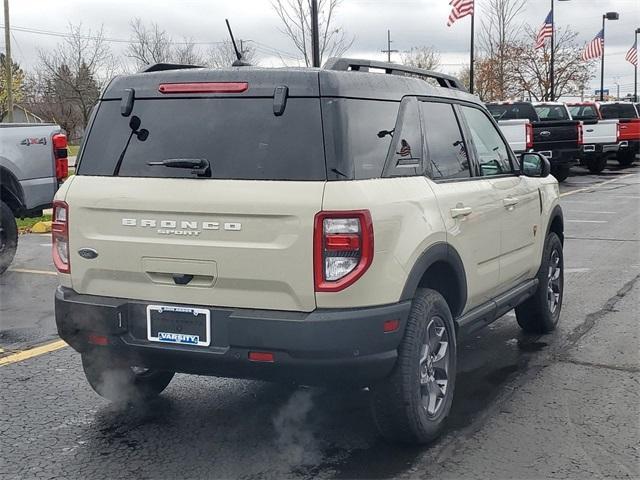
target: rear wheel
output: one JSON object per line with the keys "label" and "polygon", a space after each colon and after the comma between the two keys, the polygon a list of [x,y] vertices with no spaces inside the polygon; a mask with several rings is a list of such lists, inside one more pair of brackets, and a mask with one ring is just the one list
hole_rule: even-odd
{"label": "rear wheel", "polygon": [[82,354],[82,363],[86,379],[96,393],[113,402],[136,402],[149,400],[157,396],[167,387],[174,376],[174,372],[163,371],[125,365],[120,364],[113,356],[101,351],[90,351]]}
{"label": "rear wheel", "polygon": [[400,346],[397,362],[391,375],[381,382],[371,387],[373,416],[379,431],[388,440],[406,443],[421,444],[430,442],[438,436],[450,411],[455,386],[456,368],[456,341],[455,330],[451,313],[445,300],[438,292],[428,289],[419,289],[413,301],[403,340]]}
{"label": "rear wheel", "polygon": [[557,179],[558,182],[562,182],[566,180],[568,177],[570,173],[570,167],[568,166],[559,166],[561,167],[556,167],[552,168],[551,172],[553,176]]}
{"label": "rear wheel", "polygon": [[552,232],[546,237],[542,263],[537,275],[538,285],[536,292],[532,297],[516,307],[517,322],[524,331],[538,334],[549,333],[555,329],[560,315],[563,297],[563,249],[562,244],[557,234]]}
{"label": "rear wheel", "polygon": [[628,166],[632,164],[635,159],[635,152],[631,149],[626,149],[618,152],[617,157],[618,162],[622,166]]}
{"label": "rear wheel", "polygon": [[605,168],[607,164],[607,159],[605,155],[591,158],[587,161],[587,167],[591,173],[601,173]]}
{"label": "rear wheel", "polygon": [[0,274],[2,274],[9,266],[12,262],[16,252],[18,240],[18,230],[15,218],[13,212],[4,202],[0,201]]}

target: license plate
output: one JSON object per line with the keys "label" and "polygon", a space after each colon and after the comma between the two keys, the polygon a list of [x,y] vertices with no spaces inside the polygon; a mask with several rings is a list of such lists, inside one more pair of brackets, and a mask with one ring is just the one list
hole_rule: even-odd
{"label": "license plate", "polygon": [[211,330],[210,311],[205,309],[185,307],[158,305],[148,305],[146,310],[147,316],[147,337],[149,341],[182,345],[209,346],[211,342]]}

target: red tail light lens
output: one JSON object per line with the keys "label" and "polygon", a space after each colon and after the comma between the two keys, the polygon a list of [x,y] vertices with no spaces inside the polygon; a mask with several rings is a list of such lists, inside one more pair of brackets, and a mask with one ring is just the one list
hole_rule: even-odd
{"label": "red tail light lens", "polygon": [[55,162],[56,178],[61,181],[68,177],[68,162],[67,137],[65,134],[60,133],[53,135],[52,140]]}
{"label": "red tail light lens", "polygon": [[65,202],[59,201],[53,201],[53,208],[52,237],[52,244],[53,250],[52,252],[54,264],[57,270],[62,273],[70,273],[69,244],[68,225],[69,207]]}
{"label": "red tail light lens", "polygon": [[370,213],[367,209],[357,211],[329,212],[319,212],[315,218],[314,247],[314,264],[315,292],[335,292],[343,290],[352,284],[364,274],[371,264],[373,257],[373,226]]}
{"label": "red tail light lens", "polygon": [[620,125],[619,121],[616,125],[617,133],[617,141],[619,142],[621,139],[621,134]]}
{"label": "red tail light lens", "polygon": [[531,123],[527,123],[526,126],[526,149],[528,150],[533,148],[533,127]]}
{"label": "red tail light lens", "polygon": [[248,82],[195,82],[193,83],[170,83],[160,84],[158,89],[159,93],[168,94],[201,93],[242,93],[248,90]]}
{"label": "red tail light lens", "polygon": [[582,122],[580,122],[577,127],[578,139],[578,145],[583,145],[584,141],[583,132],[583,126]]}

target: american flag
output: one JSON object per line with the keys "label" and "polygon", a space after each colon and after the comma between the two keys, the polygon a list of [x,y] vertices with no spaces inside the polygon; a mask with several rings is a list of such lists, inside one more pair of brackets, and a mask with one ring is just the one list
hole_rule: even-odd
{"label": "american flag", "polygon": [[627,53],[625,57],[625,61],[626,60],[635,66],[638,66],[638,59],[637,38],[636,40],[631,48]]}
{"label": "american flag", "polygon": [[604,48],[604,32],[602,29],[594,38],[591,42],[587,44],[582,54],[582,59],[585,61],[592,60],[599,57],[603,54]]}
{"label": "american flag", "polygon": [[474,7],[474,0],[451,0],[450,5],[452,6],[452,10],[450,14],[448,19],[447,26],[451,26],[455,21],[468,15],[473,15]]}
{"label": "american flag", "polygon": [[401,148],[399,152],[398,153],[403,157],[411,157],[411,148],[407,141],[403,138],[401,141]]}
{"label": "american flag", "polygon": [[553,34],[553,15],[551,10],[546,18],[544,23],[540,29],[536,40],[535,49],[539,49],[543,47],[547,38],[551,38]]}

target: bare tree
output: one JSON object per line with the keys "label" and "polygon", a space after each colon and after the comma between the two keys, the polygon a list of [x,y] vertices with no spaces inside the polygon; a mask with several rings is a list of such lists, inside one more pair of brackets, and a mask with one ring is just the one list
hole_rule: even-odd
{"label": "bare tree", "polygon": [[197,46],[192,40],[185,38],[179,42],[174,41],[170,34],[156,23],[145,25],[140,18],[136,18],[130,22],[131,32],[130,42],[127,47],[126,55],[134,61],[139,69],[151,64],[160,63],[202,64],[204,60],[202,55]]}
{"label": "bare tree", "polygon": [[39,50],[40,62],[34,79],[37,83],[31,96],[39,104],[58,104],[62,107],[56,110],[61,117],[52,118],[60,123],[74,127],[87,125],[91,110],[97,101],[100,90],[115,72],[116,62],[104,37],[102,28],[96,32],[89,30],[83,30],[81,25],[69,25],[69,34],[52,50]]}
{"label": "bare tree", "polygon": [[[209,66],[215,68],[229,68],[237,58],[233,45],[230,40],[226,40],[211,46],[207,52],[205,62]],[[257,62],[256,52],[254,48],[246,42],[239,40],[235,40],[240,50],[244,61],[253,64]]]}
{"label": "bare tree", "polygon": [[509,98],[515,93],[512,89],[512,73],[509,68],[514,64],[510,61],[513,54],[512,46],[517,42],[521,27],[518,23],[518,17],[525,7],[526,0],[488,0],[483,7],[484,14],[480,29],[479,42],[480,55],[478,60],[487,60],[492,68],[484,73],[488,76],[483,80],[489,83],[486,95],[490,96],[488,100]]}
{"label": "bare tree", "polygon": [[401,59],[403,64],[427,70],[434,70],[438,68],[440,64],[440,54],[433,47],[423,46],[418,47],[413,47],[408,51],[402,52]]}
{"label": "bare tree", "polygon": [[[549,71],[551,47],[548,43],[541,49],[535,50],[534,45],[537,33],[532,27],[526,27],[525,32],[525,39],[518,42],[514,48],[515,50],[512,60],[514,64],[512,70],[519,89],[523,94],[536,100],[542,100],[550,97],[550,78]],[[556,98],[569,94],[579,95],[594,75],[594,62],[585,62],[581,57],[583,47],[576,43],[577,33],[568,28],[559,28],[556,33],[555,40],[554,64],[555,92]]]}
{"label": "bare tree", "polygon": [[[306,66],[312,65],[312,56],[311,0],[272,0],[272,5],[282,24],[282,33],[289,37],[297,50],[301,53]],[[335,18],[336,12],[342,0],[319,0],[318,5],[319,31],[319,46],[321,61],[333,56],[340,56],[350,48],[354,40],[348,36],[343,28],[335,25]]]}

